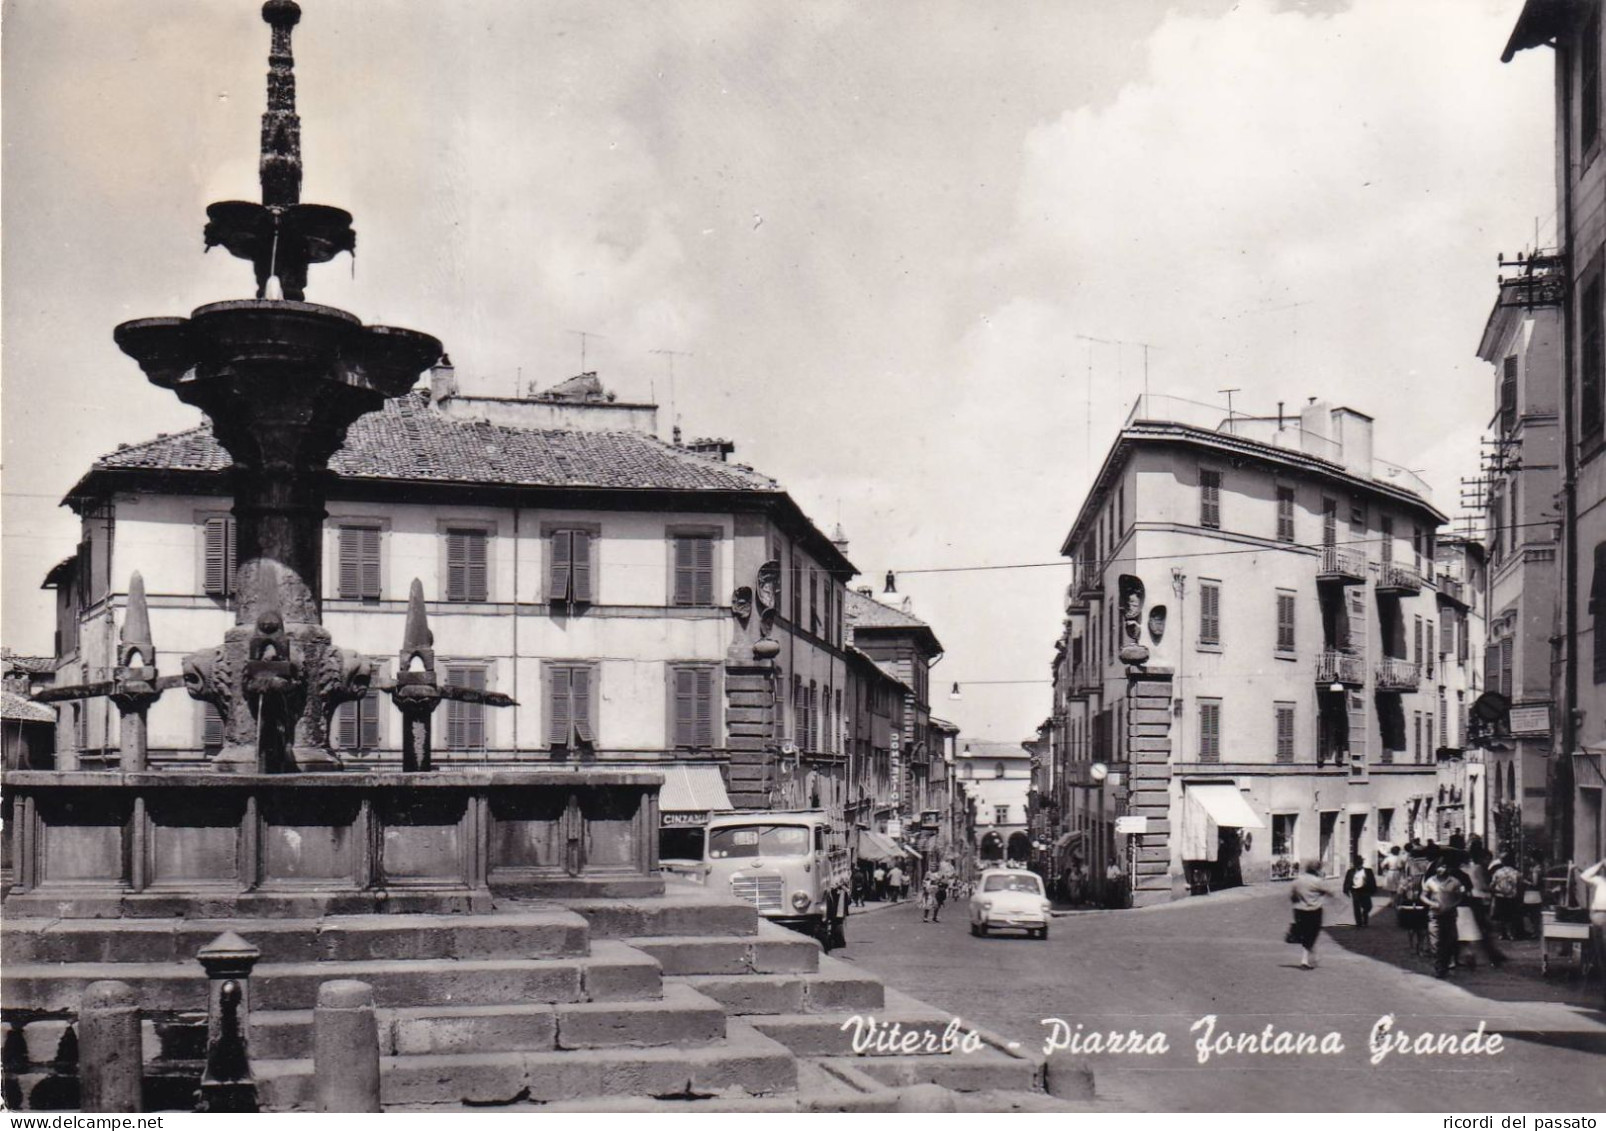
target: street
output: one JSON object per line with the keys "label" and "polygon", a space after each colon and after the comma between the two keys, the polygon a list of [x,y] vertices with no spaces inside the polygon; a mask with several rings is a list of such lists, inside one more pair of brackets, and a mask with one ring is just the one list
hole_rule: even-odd
{"label": "street", "polygon": [[[1091,1054],[1098,1100],[1113,1110],[1241,1110],[1598,1111],[1606,1107],[1606,1021],[1578,983],[1537,979],[1537,944],[1515,945],[1507,968],[1463,971],[1445,983],[1433,980],[1429,963],[1412,958],[1390,911],[1384,909],[1365,932],[1352,927],[1348,907],[1330,903],[1316,971],[1298,969],[1298,950],[1281,942],[1288,917],[1286,888],[1261,886],[1137,911],[1064,914],[1054,919],[1047,942],[1010,935],[974,938],[968,934],[964,905],[949,906],[940,924],[923,923],[914,903],[871,909],[848,919],[848,947],[837,956],[856,962],[897,988],[1038,1052],[1052,1030],[1043,1019],[1060,1018],[1064,1037],[1133,1032],[1152,1050],[1161,1032],[1169,1051]],[[1273,1050],[1309,1033],[1313,1046],[1337,1032],[1342,1052],[1215,1052],[1201,1065],[1193,1025],[1214,1013],[1214,1037],[1271,1034]],[[1393,1051],[1372,1066],[1371,1030],[1390,1013],[1396,1034],[1454,1034],[1459,1052],[1436,1056]],[[1491,1042],[1465,1039],[1478,1031],[1503,1038],[1498,1052],[1472,1051]]]}

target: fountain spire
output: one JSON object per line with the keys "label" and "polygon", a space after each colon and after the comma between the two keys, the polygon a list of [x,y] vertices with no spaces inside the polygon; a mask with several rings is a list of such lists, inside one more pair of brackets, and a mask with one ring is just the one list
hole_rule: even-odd
{"label": "fountain spire", "polygon": [[204,236],[206,248],[221,246],[237,257],[253,262],[258,297],[304,301],[307,266],[328,261],[342,252],[356,251],[351,214],[338,208],[300,202],[303,170],[291,34],[302,13],[295,0],[266,0],[261,17],[272,27],[265,112],[262,116],[259,168],[262,202],[228,201],[210,204]]}

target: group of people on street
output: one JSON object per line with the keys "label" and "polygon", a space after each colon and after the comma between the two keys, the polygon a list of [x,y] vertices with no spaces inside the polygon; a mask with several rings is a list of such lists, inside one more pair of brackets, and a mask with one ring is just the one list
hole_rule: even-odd
{"label": "group of people on street", "polygon": [[1101,892],[1094,881],[1094,872],[1089,870],[1078,857],[1073,857],[1069,867],[1061,873],[1055,885],[1059,897],[1070,906],[1099,905],[1108,908],[1124,908],[1127,904],[1124,873],[1119,862],[1111,859],[1104,872],[1104,884]]}
{"label": "group of people on street", "polygon": [[[1391,891],[1401,924],[1414,932],[1421,919],[1436,978],[1447,978],[1457,967],[1476,967],[1479,950],[1496,969],[1507,961],[1496,941],[1531,938],[1530,909],[1539,907],[1538,891],[1543,875],[1542,862],[1535,862],[1527,875],[1518,866],[1515,854],[1509,851],[1495,859],[1476,837],[1469,845],[1442,848],[1430,841],[1391,848],[1375,870],[1356,854],[1336,893],[1317,859],[1306,862],[1290,888],[1293,917],[1285,941],[1302,947],[1301,969],[1314,969],[1326,898],[1339,893],[1349,897],[1357,929],[1369,927],[1376,891]],[[1606,859],[1576,874],[1585,887],[1593,960],[1606,989]]]}

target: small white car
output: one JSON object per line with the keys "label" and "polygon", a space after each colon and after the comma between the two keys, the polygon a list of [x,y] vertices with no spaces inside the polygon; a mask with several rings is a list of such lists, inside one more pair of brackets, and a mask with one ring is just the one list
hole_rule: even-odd
{"label": "small white car", "polygon": [[1040,939],[1048,938],[1050,902],[1046,897],[1041,878],[1033,872],[1015,869],[997,869],[983,872],[976,882],[969,904],[970,931],[972,935],[983,936],[996,929],[1020,929]]}

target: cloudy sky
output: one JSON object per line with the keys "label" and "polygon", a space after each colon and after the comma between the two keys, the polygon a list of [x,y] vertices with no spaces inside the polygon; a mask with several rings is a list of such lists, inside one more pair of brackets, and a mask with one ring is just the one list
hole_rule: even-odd
{"label": "cloudy sky", "polygon": [[[689,434],[734,437],[739,458],[780,479],[825,529],[841,522],[866,581],[889,570],[1053,562],[1089,479],[1142,384],[1166,392],[1261,411],[1319,394],[1376,415],[1378,453],[1424,473],[1450,514],[1492,408],[1492,375],[1473,352],[1493,300],[1497,253],[1554,240],[1549,51],[1498,61],[1522,0],[1224,0],[742,4],[732,1],[306,0],[296,45],[308,199],[355,213],[360,256],[312,271],[308,299],[441,336],[469,389],[504,395],[577,372],[580,329],[591,333],[586,363],[625,399],[671,400],[666,350],[676,350],[673,412]],[[149,385],[110,340],[115,323],[250,293],[248,265],[199,251],[206,203],[258,195],[255,166],[267,38],[255,0],[7,0],[3,44],[4,643],[23,652],[49,652],[52,625],[40,578],[75,545],[75,522],[56,503],[98,453],[198,423],[199,415]],[[899,582],[948,647],[933,684],[976,683],[935,708],[978,737],[1025,737],[1050,708],[1046,675],[1068,567],[906,576]]]}

